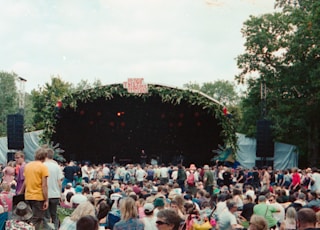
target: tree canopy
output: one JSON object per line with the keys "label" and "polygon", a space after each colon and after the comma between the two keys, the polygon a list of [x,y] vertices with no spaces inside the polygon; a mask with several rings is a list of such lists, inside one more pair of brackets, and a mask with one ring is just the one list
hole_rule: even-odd
{"label": "tree canopy", "polygon": [[[248,95],[243,101],[243,123],[248,125],[241,128],[248,134],[253,135],[255,123],[261,116],[261,106],[266,106],[267,115],[263,118],[273,121],[273,132],[276,140],[297,145],[303,153],[307,154],[310,164],[318,163],[319,142],[319,122],[315,115],[319,112],[319,103],[320,81],[319,77],[320,71],[320,23],[320,2],[316,0],[294,1],[277,0],[277,5],[283,11],[256,17],[252,16],[244,24],[242,32],[246,40],[245,45],[245,53],[238,56],[237,63],[241,71],[236,78],[239,82],[246,82],[248,86]],[[265,84],[267,91],[266,104],[264,105],[260,97],[262,84]]]}

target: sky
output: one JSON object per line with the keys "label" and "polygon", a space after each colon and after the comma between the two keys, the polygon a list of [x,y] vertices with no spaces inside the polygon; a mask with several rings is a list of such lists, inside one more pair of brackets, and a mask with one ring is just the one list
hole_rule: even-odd
{"label": "sky", "polygon": [[196,83],[213,82],[219,80],[228,80],[233,82],[235,75],[239,73],[236,63],[236,57],[244,52],[244,39],[241,33],[241,28],[250,15],[257,16],[274,11],[274,0],[57,0],[53,1],[33,0],[0,0],[0,71],[14,72],[26,80],[25,87],[27,92],[36,89],[50,81],[52,76],[60,76],[62,80],[76,84],[82,80],[86,80],[91,83],[99,79],[104,84],[123,83],[129,78],[144,78],[145,83],[166,85],[180,87],[187,83]]}

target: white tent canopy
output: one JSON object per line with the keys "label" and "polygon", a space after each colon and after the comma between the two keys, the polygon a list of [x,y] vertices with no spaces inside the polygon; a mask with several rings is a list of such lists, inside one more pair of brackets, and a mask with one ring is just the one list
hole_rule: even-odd
{"label": "white tent canopy", "polygon": [[[287,144],[275,142],[275,147],[274,158],[267,158],[274,161],[273,165],[275,169],[283,169],[290,168],[298,166],[298,154],[295,146]],[[256,139],[252,138],[248,138],[243,134],[237,133],[238,140],[238,144],[239,148],[237,154],[237,161],[245,168],[251,168],[256,165],[256,160],[261,159],[256,157]],[[26,156],[26,162],[34,160],[34,153],[37,148],[39,148],[40,137],[39,137],[42,131],[37,131],[24,134],[24,152]],[[7,161],[7,155],[8,151],[7,144],[7,137],[2,137],[0,140],[0,163],[5,164]]]}

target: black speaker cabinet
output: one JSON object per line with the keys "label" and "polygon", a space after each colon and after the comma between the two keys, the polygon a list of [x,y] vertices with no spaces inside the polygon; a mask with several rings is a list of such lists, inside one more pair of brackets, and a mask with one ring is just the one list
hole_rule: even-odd
{"label": "black speaker cabinet", "polygon": [[15,159],[15,152],[8,152],[7,155],[7,162],[14,161]]}
{"label": "black speaker cabinet", "polygon": [[256,139],[257,141],[256,152],[256,156],[259,157],[274,157],[274,144],[272,134],[271,125],[271,121],[267,120],[259,120],[257,123],[257,135]]}
{"label": "black speaker cabinet", "polygon": [[24,119],[23,115],[19,114],[11,114],[7,116],[7,133],[8,147],[9,151],[10,149],[19,150],[23,150],[24,146]]}
{"label": "black speaker cabinet", "polygon": [[256,160],[255,165],[256,167],[261,168],[265,166],[272,166],[273,168],[274,161],[272,160]]}

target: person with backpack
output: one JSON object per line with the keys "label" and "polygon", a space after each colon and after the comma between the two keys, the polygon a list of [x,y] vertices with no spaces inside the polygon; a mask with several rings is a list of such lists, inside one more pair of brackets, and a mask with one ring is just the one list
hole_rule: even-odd
{"label": "person with backpack", "polygon": [[196,193],[197,188],[195,183],[199,181],[199,172],[198,174],[197,169],[195,165],[196,164],[190,164],[189,171],[187,171],[187,178],[186,183],[188,188],[192,193],[194,196]]}

